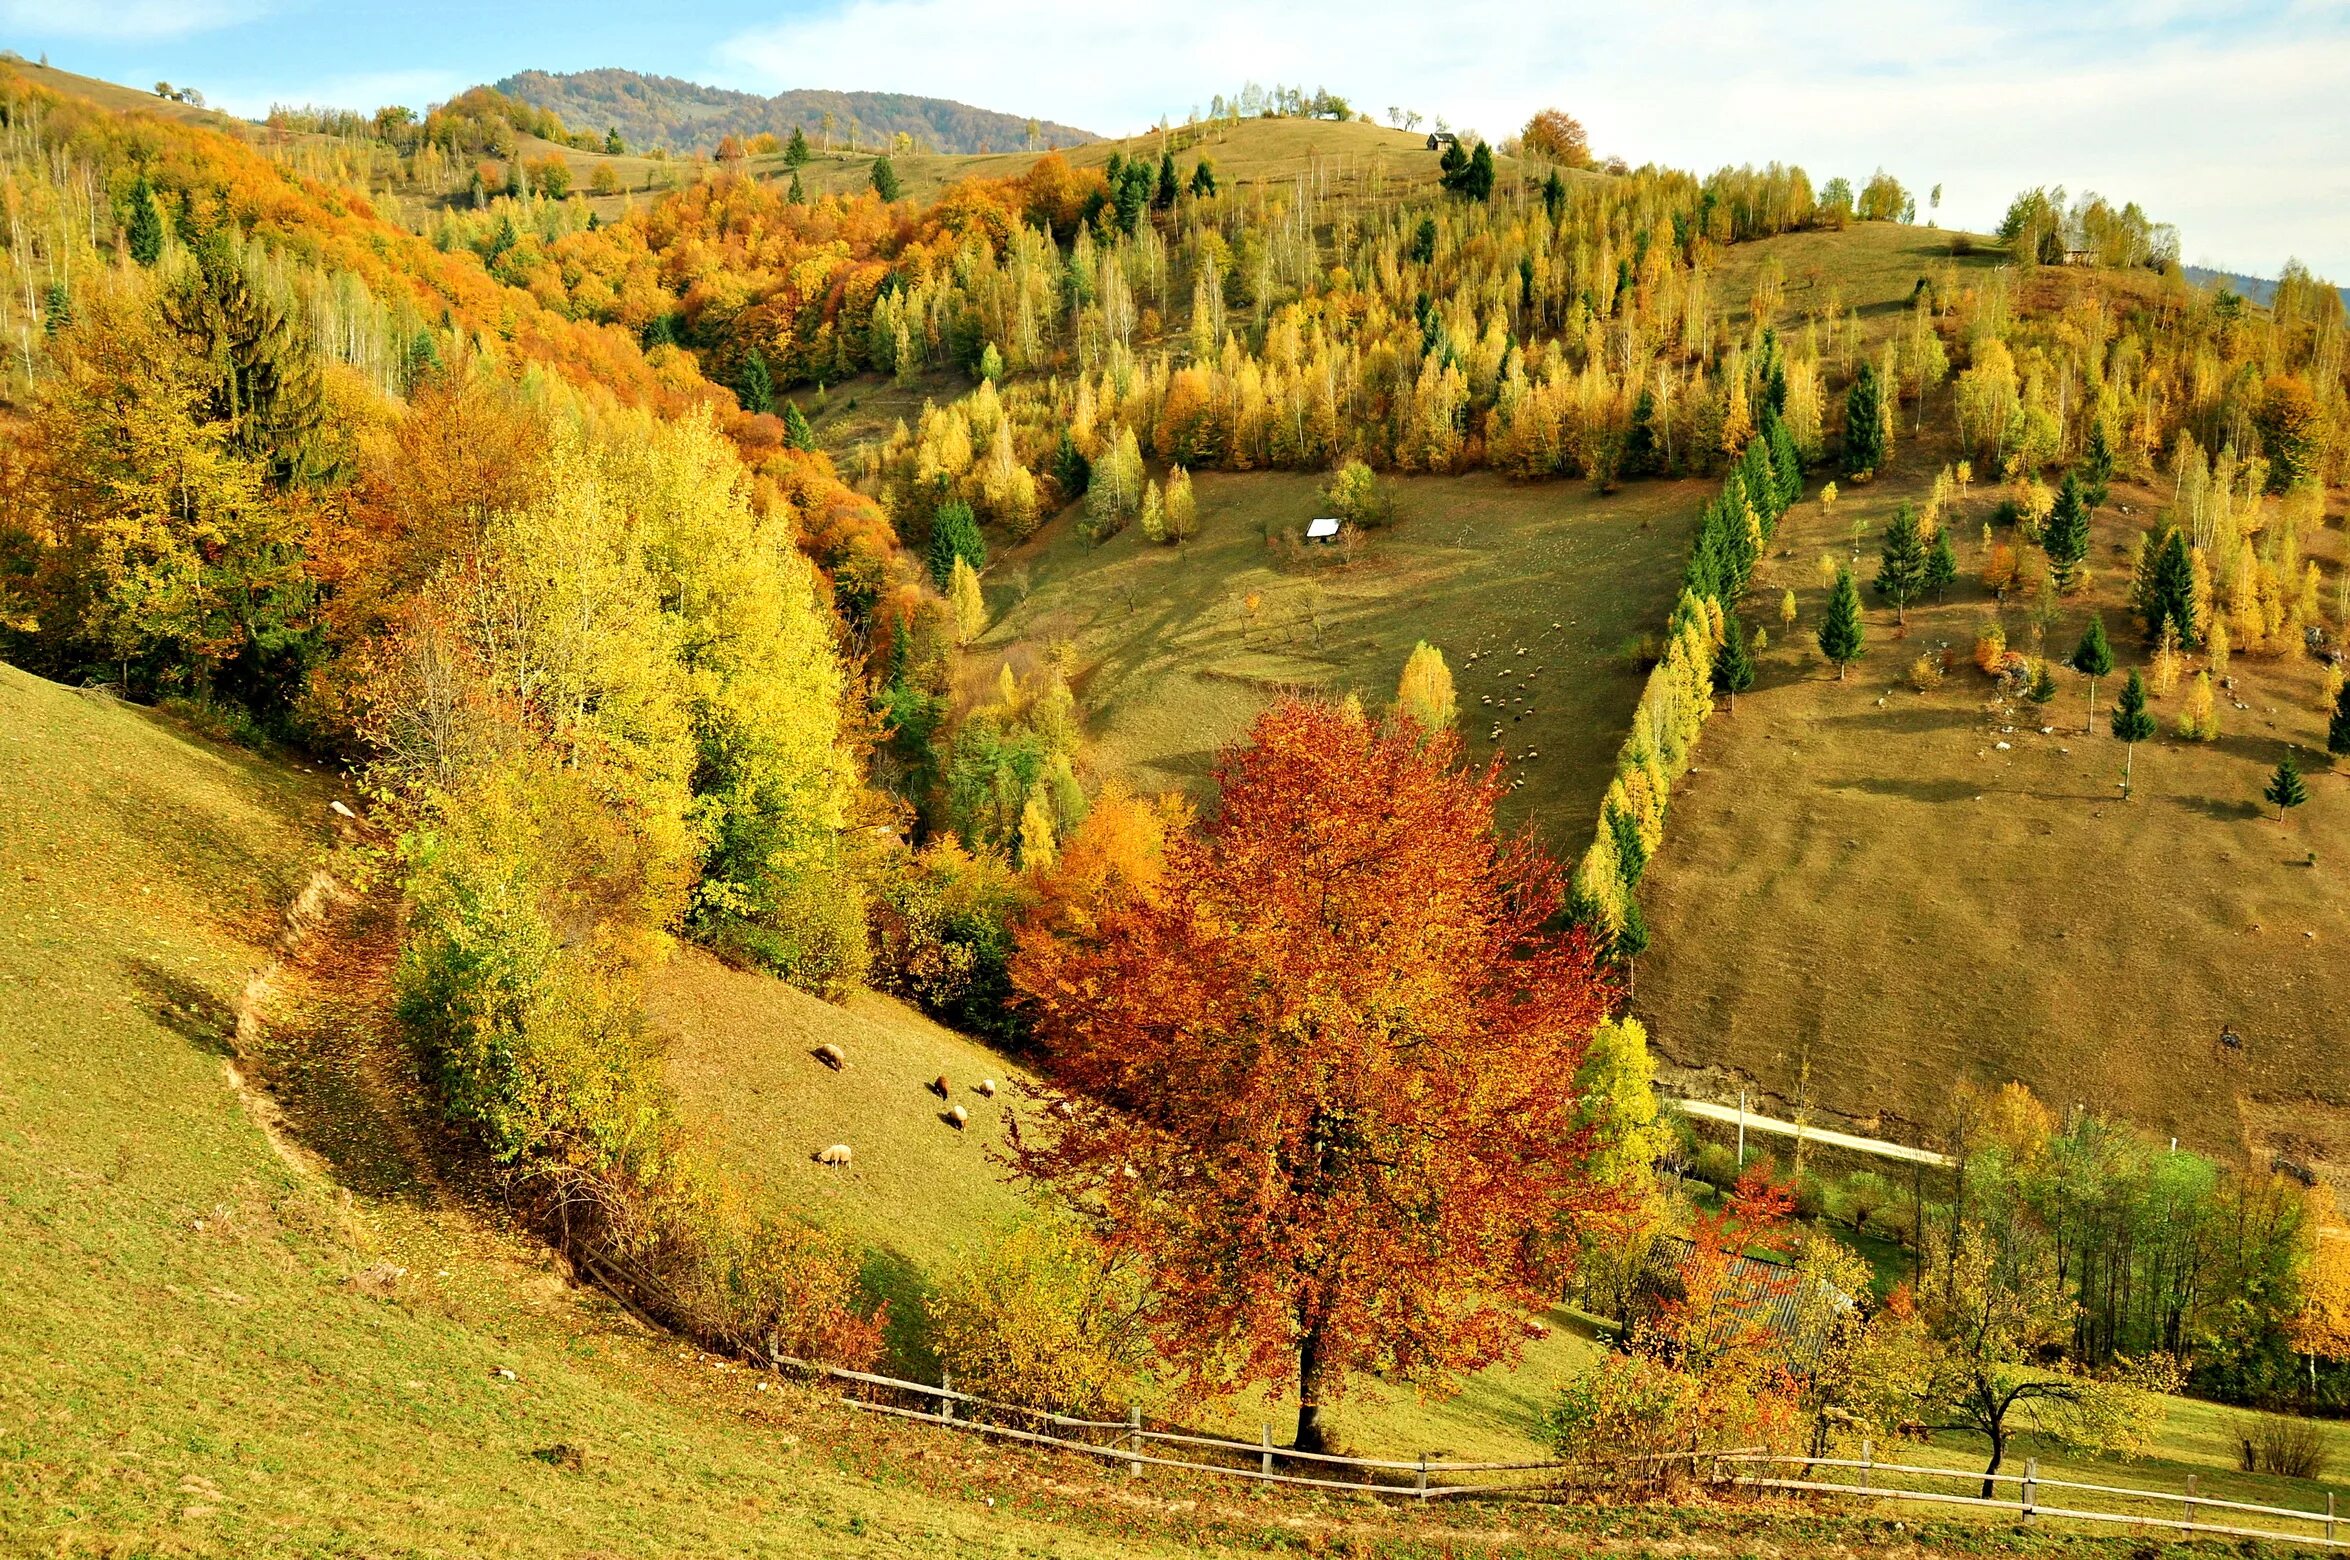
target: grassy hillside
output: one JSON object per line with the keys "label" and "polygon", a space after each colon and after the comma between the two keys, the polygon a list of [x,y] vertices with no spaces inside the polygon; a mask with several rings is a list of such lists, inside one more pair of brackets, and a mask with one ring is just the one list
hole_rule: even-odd
{"label": "grassy hillside", "polygon": [[1072,645],[1097,763],[1143,789],[1202,788],[1219,747],[1237,737],[1257,710],[1283,688],[1320,688],[1386,703],[1414,642],[1424,638],[1445,651],[1459,690],[1462,730],[1475,760],[1500,752],[1522,785],[1505,812],[1538,819],[1559,848],[1581,848],[1644,676],[1625,648],[1660,627],[1672,602],[1701,490],[1696,484],[1642,484],[1602,497],[1577,484],[1516,485],[1494,475],[1399,481],[1397,524],[1368,533],[1355,553],[1298,543],[1305,521],[1321,511],[1317,479],[1307,474],[1200,474],[1196,479],[1200,534],[1181,549],[1150,544],[1134,530],[1090,547],[1065,517],[991,563],[986,588],[994,621],[967,668],[974,685],[991,681],[1006,658],[1023,668],[1058,642]]}
{"label": "grassy hillside", "polygon": [[[2095,526],[2093,592],[2066,605],[2046,643],[2067,655],[2092,608],[2104,614],[2121,662],[2087,734],[2083,679],[2060,671],[2061,698],[2044,713],[2002,700],[1967,660],[1979,621],[2003,616],[2011,648],[2031,650],[2023,603],[2001,612],[1978,582],[1981,522],[1993,502],[1979,493],[1952,524],[1964,577],[1947,602],[1911,609],[1907,639],[1896,638],[1891,612],[1870,604],[1870,655],[1839,685],[1810,640],[1824,607],[1819,555],[1851,556],[1854,521],[1866,522],[1861,576],[1873,576],[1878,530],[1901,498],[1917,498],[1932,449],[1901,456],[1892,481],[1850,490],[1830,515],[1814,500],[1792,512],[1756,578],[1747,614],[1779,634],[1776,598],[1793,586],[1802,623],[1763,656],[1758,689],[1708,728],[1701,770],[1678,797],[1665,848],[1643,887],[1656,945],[1641,967],[1639,1005],[1659,1045],[1680,1063],[1735,1072],[1784,1101],[1797,1097],[1808,1062],[1810,1103],[1902,1136],[1934,1124],[1954,1080],[2023,1081],[2058,1108],[2085,1104],[2224,1157],[2242,1142],[2350,1173],[2350,1073],[2334,1020],[2350,997],[2350,888],[2332,846],[2350,820],[2350,789],[2316,764],[2309,804],[2280,826],[2259,791],[2288,742],[2322,759],[2321,667],[2308,657],[2234,658],[2221,740],[2203,745],[2174,735],[2185,687],[2152,703],[2162,733],[2136,755],[2136,800],[2120,801],[2121,752],[2104,718],[2122,674],[2146,660],[2126,610],[2126,545],[2168,494],[2121,483]],[[1904,674],[1917,654],[1948,647],[1959,669],[1929,694],[1913,691]],[[2340,515],[2304,545],[2331,570],[2342,556]],[[2216,1044],[2223,1024],[2245,1038],[2240,1052]]]}

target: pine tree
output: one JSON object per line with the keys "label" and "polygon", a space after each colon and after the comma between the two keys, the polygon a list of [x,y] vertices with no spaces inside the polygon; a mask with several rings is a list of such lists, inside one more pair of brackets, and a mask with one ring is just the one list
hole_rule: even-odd
{"label": "pine tree", "polygon": [[812,429],[805,416],[795,402],[787,402],[784,407],[783,416],[786,443],[791,449],[812,452],[818,447]]}
{"label": "pine tree", "polygon": [[2098,678],[2110,674],[2114,665],[2114,657],[2100,617],[2093,617],[2067,662],[2068,666],[2088,679],[2088,714],[2084,728],[2085,732],[2093,730],[2095,685]]}
{"label": "pine tree", "polygon": [[1766,418],[1766,432],[1771,442],[1773,466],[1781,481],[1780,506],[1782,512],[1801,501],[1803,489],[1803,463],[1801,453],[1786,422],[1775,411]]}
{"label": "pine tree", "polygon": [[2278,819],[2280,824],[2290,809],[2304,804],[2307,800],[2307,789],[2301,772],[2292,752],[2289,748],[2273,773],[2263,792],[2265,799],[2279,808]]}
{"label": "pine tree", "polygon": [[784,158],[786,165],[794,169],[796,183],[796,170],[807,164],[812,156],[803,128],[795,125],[785,149]]}
{"label": "pine tree", "polygon": [[1865,633],[1857,587],[1851,569],[1840,569],[1828,603],[1826,617],[1817,633],[1818,644],[1824,656],[1837,666],[1839,681],[1844,681],[1848,665],[1865,655]]}
{"label": "pine tree", "polygon": [[806,205],[806,196],[799,172],[795,168],[786,195],[786,203],[790,205]]}
{"label": "pine tree", "polygon": [[2089,505],[2077,476],[2068,472],[2063,480],[2055,504],[2042,528],[2042,544],[2049,561],[2053,578],[2059,593],[2070,594],[2079,570],[2087,555],[2090,540]]}
{"label": "pine tree", "polygon": [[2093,419],[2081,465],[2084,495],[2092,510],[2103,506],[2109,494],[2109,484],[2116,468],[2116,458],[2108,438],[2104,418]]}
{"label": "pine tree", "polygon": [[967,562],[975,571],[985,566],[986,550],[973,512],[968,504],[960,500],[951,500],[939,507],[932,520],[931,535],[926,561],[933,581],[944,591],[951,583],[954,564],[959,560]]}
{"label": "pine tree", "polygon": [[1564,210],[1567,198],[1567,187],[1559,171],[1554,167],[1550,171],[1542,187],[1541,196],[1546,214],[1553,225],[1557,224]]}
{"label": "pine tree", "polygon": [[772,414],[775,405],[772,375],[760,351],[754,346],[747,355],[743,366],[739,398],[743,409],[754,414]]}
{"label": "pine tree", "polygon": [[1712,670],[1713,685],[1717,691],[1728,695],[1731,713],[1735,714],[1736,696],[1753,688],[1757,671],[1740,618],[1733,612],[1726,617],[1723,637],[1716,649]]}
{"label": "pine tree", "polygon": [[2058,690],[2051,668],[2044,659],[2038,663],[2036,674],[2027,695],[2031,702],[2043,709],[2056,698]]}
{"label": "pine tree", "polygon": [[606,155],[617,156],[625,155],[626,147],[624,139],[616,126],[608,126],[605,142]]}
{"label": "pine tree", "polygon": [[1484,141],[1479,140],[1470,155],[1459,185],[1460,192],[1472,200],[1483,202],[1490,200],[1495,183],[1495,169],[1492,150]]}
{"label": "pine tree", "polygon": [[2145,685],[2139,671],[2132,669],[2110,718],[2110,727],[2114,736],[2126,743],[2125,770],[2122,787],[2124,801],[2130,799],[2135,742],[2151,738],[2155,732],[2155,722],[2148,711]]}
{"label": "pine tree", "polygon": [[2328,728],[2328,752],[2336,758],[2350,757],[2350,683],[2346,683],[2337,695]]}
{"label": "pine tree", "polygon": [[877,157],[871,169],[870,179],[872,188],[884,203],[894,203],[901,197],[901,187],[890,158],[886,155]]}
{"label": "pine tree", "polygon": [[2136,590],[2138,608],[2149,641],[2160,641],[2167,626],[2181,646],[2195,643],[2197,636],[2195,570],[2188,540],[2175,526],[2167,530],[2161,542],[2148,552]]}
{"label": "pine tree", "polygon": [[1880,569],[1875,582],[1876,591],[1896,608],[1897,624],[1905,625],[1906,606],[1923,594],[1928,584],[1928,560],[1914,507],[1904,502],[1887,528],[1881,547]]}
{"label": "pine tree", "polygon": [[1065,428],[1060,436],[1053,461],[1053,477],[1064,501],[1076,499],[1084,495],[1090,483],[1090,463],[1072,435]]}
{"label": "pine tree", "polygon": [[1934,591],[1938,603],[1945,600],[1947,590],[1958,578],[1958,565],[1948,525],[1937,526],[1933,545],[1926,562],[1926,586]]}
{"label": "pine tree", "polygon": [[1196,198],[1213,197],[1217,192],[1217,182],[1209,161],[1203,157],[1196,163],[1194,172],[1189,182],[1189,192]]}
{"label": "pine tree", "polygon": [[142,266],[153,267],[159,260],[163,252],[165,233],[161,212],[148,179],[142,171],[131,190],[127,229],[127,244],[132,259]]}
{"label": "pine tree", "polygon": [[1845,468],[1851,475],[1872,472],[1882,463],[1886,452],[1882,385],[1874,364],[1864,361],[1847,395],[1844,443]]}
{"label": "pine tree", "polygon": [[1174,207],[1179,194],[1179,186],[1171,151],[1163,152],[1152,202],[1156,209],[1165,210]]}

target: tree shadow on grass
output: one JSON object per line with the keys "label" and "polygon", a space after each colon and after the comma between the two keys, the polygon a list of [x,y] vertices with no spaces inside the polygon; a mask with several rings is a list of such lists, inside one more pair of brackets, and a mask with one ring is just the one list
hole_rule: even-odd
{"label": "tree shadow on grass", "polygon": [[935,1288],[919,1264],[902,1252],[884,1246],[867,1249],[858,1277],[865,1292],[888,1307],[884,1337],[891,1368],[911,1380],[936,1380],[940,1361],[932,1339],[927,1302]]}
{"label": "tree shadow on grass", "polygon": [[1968,802],[1986,793],[1983,786],[1964,779],[1903,778],[1887,777],[1869,777],[1823,785],[1822,789],[1857,793],[1888,798],[1928,803],[1947,803]]}
{"label": "tree shadow on grass", "polygon": [[2180,796],[2164,798],[2171,805],[2220,822],[2240,822],[2257,820],[2266,816],[2265,809],[2251,800]]}
{"label": "tree shadow on grass", "polygon": [[236,1019],[233,1006],[176,973],[150,961],[135,958],[123,961],[130,983],[146,997],[155,1020],[202,1052],[224,1058],[233,1056]]}

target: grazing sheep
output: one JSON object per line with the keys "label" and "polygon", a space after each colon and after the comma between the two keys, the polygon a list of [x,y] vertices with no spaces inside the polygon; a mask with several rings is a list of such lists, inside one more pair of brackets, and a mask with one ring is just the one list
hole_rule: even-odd
{"label": "grazing sheep", "polygon": [[852,1159],[852,1148],[846,1144],[835,1144],[815,1152],[813,1157],[818,1163],[828,1166],[848,1166]]}
{"label": "grazing sheep", "polygon": [[998,1093],[998,1086],[995,1080],[991,1078],[984,1078],[975,1087],[975,1091],[984,1097],[992,1099]]}
{"label": "grazing sheep", "polygon": [[941,1099],[948,1098],[950,1091],[949,1080],[943,1075],[941,1075],[926,1087]]}
{"label": "grazing sheep", "polygon": [[969,1119],[967,1110],[960,1104],[950,1107],[943,1117],[949,1125],[960,1131],[965,1129]]}
{"label": "grazing sheep", "polygon": [[817,1046],[811,1053],[815,1058],[832,1070],[837,1071],[844,1070],[846,1063],[845,1054],[839,1046],[829,1042]]}

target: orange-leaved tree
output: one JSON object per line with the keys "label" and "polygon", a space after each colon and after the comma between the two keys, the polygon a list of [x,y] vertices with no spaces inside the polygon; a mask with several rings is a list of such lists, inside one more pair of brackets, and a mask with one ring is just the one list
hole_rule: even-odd
{"label": "orange-leaved tree", "polygon": [[1299,1450],[1325,1445],[1321,1412],[1356,1372],[1425,1382],[1509,1356],[1527,1335],[1517,1309],[1547,1299],[1572,1255],[1574,1228],[1613,1196],[1586,1174],[1572,1079],[1610,994],[1583,934],[1551,931],[1564,894],[1561,873],[1528,838],[1497,834],[1498,771],[1465,769],[1455,735],[1371,722],[1356,706],[1289,700],[1270,708],[1219,765],[1220,803],[1202,829],[1171,834],[1157,891],[1108,907],[1084,930],[1033,924],[1013,967],[1046,1060],[1051,1127],[1015,1136],[1017,1167],[1073,1196],[1109,1250],[1142,1258],[1152,1274],[1151,1322],[1161,1346],[1202,1386],[1297,1385]]}

